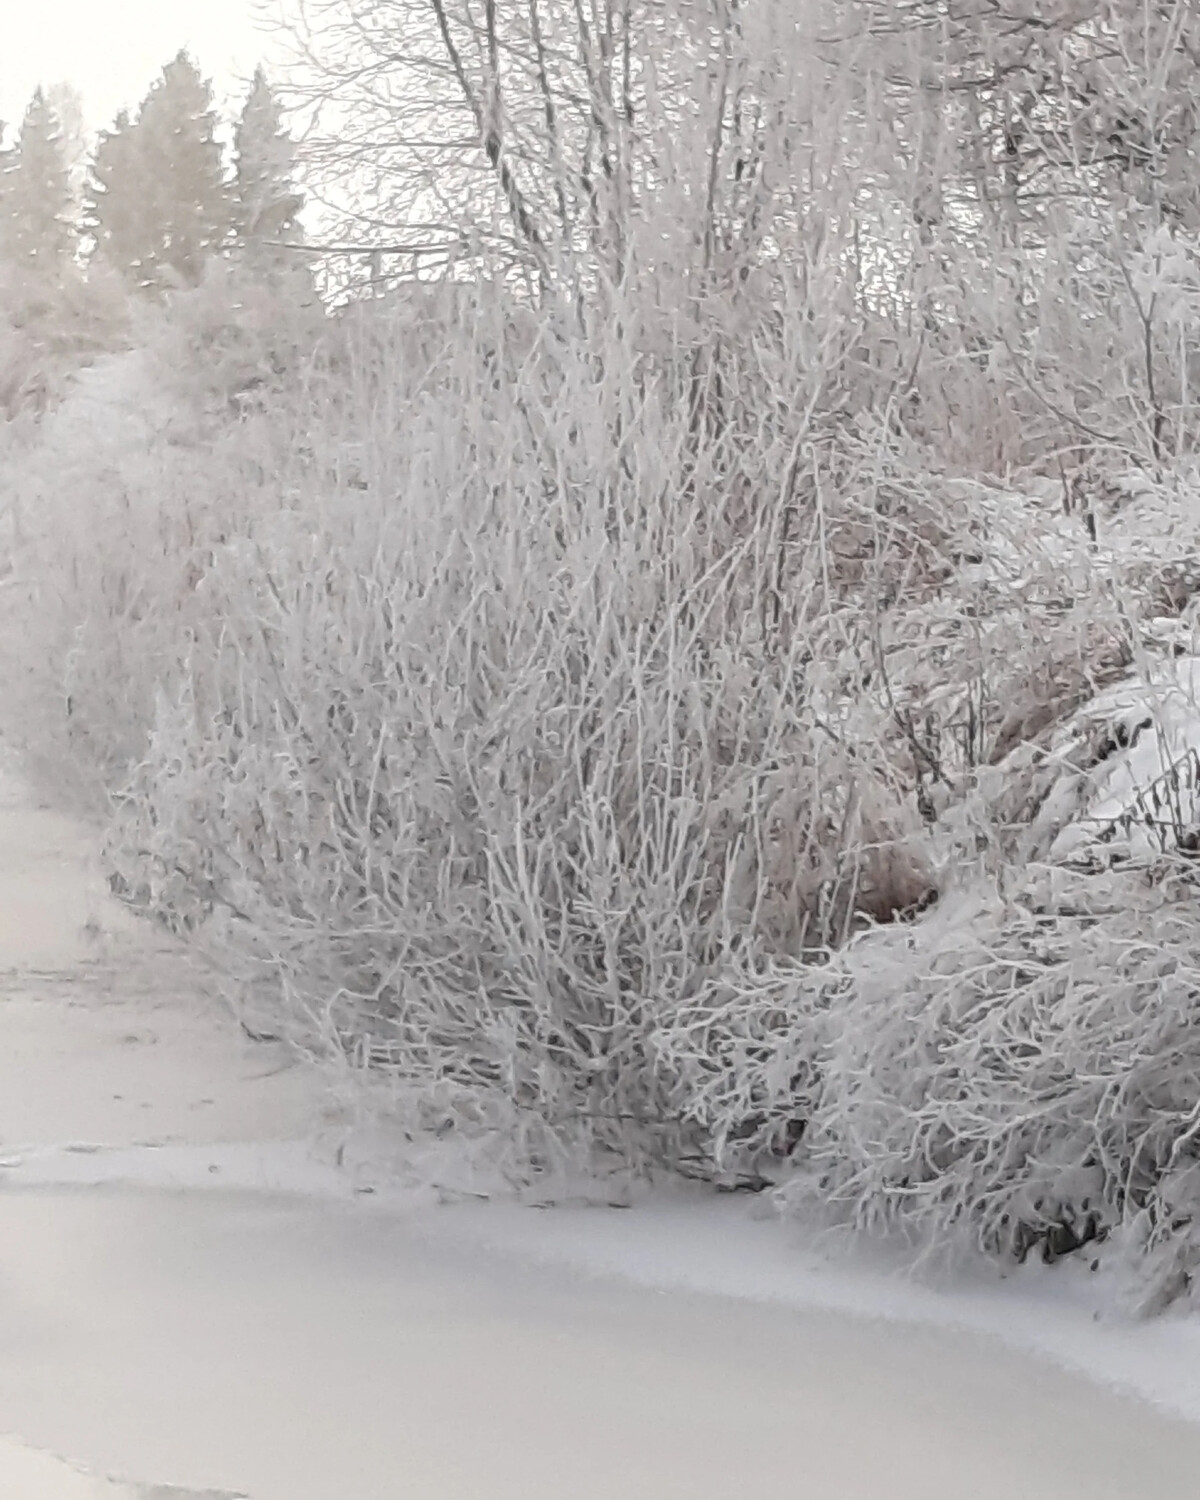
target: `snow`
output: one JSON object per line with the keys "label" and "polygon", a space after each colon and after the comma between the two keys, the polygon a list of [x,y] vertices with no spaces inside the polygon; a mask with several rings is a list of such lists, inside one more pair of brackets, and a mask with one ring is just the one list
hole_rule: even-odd
{"label": "snow", "polygon": [[175,1487],[130,1485],[90,1474],[51,1455],[29,1448],[10,1439],[0,1438],[0,1477],[7,1495],[24,1500],[239,1500],[235,1496],[214,1491],[186,1491]]}
{"label": "snow", "polygon": [[1177,848],[1179,837],[1195,827],[1200,809],[1200,657],[1188,656],[1151,662],[1088,702],[1054,733],[1047,758],[1063,768],[1063,780],[1048,796],[1039,820],[1040,830],[1051,835],[1049,859],[1062,862],[1107,848],[1143,859]]}
{"label": "snow", "polygon": [[1193,1495],[1200,1432],[980,1338],[811,1309],[803,1312],[673,1287],[669,1295],[483,1253],[477,1244],[431,1232],[430,1216],[400,1217],[368,1207],[245,1195],[39,1189],[0,1196],[0,1411],[34,1444],[83,1456],[99,1471],[167,1476],[186,1485],[243,1490],[257,1500],[393,1499],[582,1500],[737,1500],[749,1493],[800,1493],[854,1500],[1063,1495],[1180,1497]]}
{"label": "snow", "polygon": [[292,1137],[320,1118],[323,1091],[274,1046],[248,1043],[206,992],[203,978],[174,946],[149,933],[112,898],[100,873],[94,832],[38,803],[8,766],[0,765],[0,974],[5,1045],[0,1050],[0,1154],[24,1145],[102,1140],[107,1146]]}
{"label": "snow", "polygon": [[900,1257],[817,1237],[747,1209],[743,1200],[686,1199],[649,1202],[626,1214],[567,1206],[540,1215],[512,1205],[460,1205],[444,1211],[439,1230],[511,1256],[569,1265],[588,1274],[619,1277],[647,1287],[733,1297],[793,1309],[817,1310],[908,1325],[922,1324],[982,1335],[1134,1395],[1192,1421],[1200,1421],[1200,1323],[1193,1317],[1142,1323],[1105,1317],[1102,1285],[1079,1267],[1028,1265],[1004,1276],[948,1277],[931,1286],[906,1275]]}
{"label": "snow", "polygon": [[459,1255],[465,1248],[521,1266],[535,1263],[592,1279],[613,1279],[658,1292],[724,1297],[805,1313],[827,1313],[956,1331],[995,1340],[1200,1424],[1200,1323],[1194,1315],[1137,1323],[1105,1314],[1107,1286],[1079,1264],[1028,1265],[1003,1275],[961,1273],[928,1285],[906,1274],[901,1257],[779,1222],[762,1201],[735,1195],[715,1200],[705,1192],[659,1191],[625,1210],[569,1201],[537,1209],[514,1202],[458,1199],[431,1207],[428,1195],[398,1187],[361,1169],[353,1179],[321,1160],[311,1143],[297,1142],[108,1148],[74,1144],[0,1156],[0,1177],[9,1188],[115,1187],[209,1194],[240,1192],[307,1199],[340,1213],[352,1202],[357,1213],[400,1226],[402,1234]]}

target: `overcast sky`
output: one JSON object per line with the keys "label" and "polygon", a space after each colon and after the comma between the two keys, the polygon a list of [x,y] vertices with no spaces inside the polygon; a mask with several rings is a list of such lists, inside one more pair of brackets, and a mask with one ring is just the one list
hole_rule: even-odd
{"label": "overcast sky", "polygon": [[240,91],[241,82],[269,50],[269,40],[256,28],[254,0],[0,0],[0,116],[15,127],[34,88],[66,81],[75,84],[82,92],[90,126],[105,126],[121,106],[137,104],[165,62],[186,45],[220,96]]}

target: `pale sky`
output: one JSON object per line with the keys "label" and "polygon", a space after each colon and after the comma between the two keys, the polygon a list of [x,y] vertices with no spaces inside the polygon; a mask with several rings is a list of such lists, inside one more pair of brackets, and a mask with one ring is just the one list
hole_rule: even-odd
{"label": "pale sky", "polygon": [[220,97],[241,92],[241,82],[271,50],[270,39],[257,29],[255,0],[0,0],[0,118],[17,127],[29,97],[39,84],[73,83],[82,92],[89,125],[96,129],[108,123],[120,107],[137,105],[164,64],[186,45]]}

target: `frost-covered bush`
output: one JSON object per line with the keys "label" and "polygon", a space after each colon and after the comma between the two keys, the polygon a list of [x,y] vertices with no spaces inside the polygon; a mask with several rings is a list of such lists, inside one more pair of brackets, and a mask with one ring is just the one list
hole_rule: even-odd
{"label": "frost-covered bush", "polygon": [[1200,1261],[1200,946],[1196,938],[1200,908],[1189,869],[1142,870],[1105,877],[1046,867],[1007,895],[982,884],[909,927],[863,933],[823,964],[773,965],[751,982],[729,975],[681,1005],[657,1039],[662,1070],[673,1082],[679,1111],[712,1152],[705,1169],[730,1182],[771,1185],[782,1209],[902,1242],[940,1260],[973,1253],[1012,1262],[1034,1250],[1049,1261],[1078,1250],[1118,1268],[1134,1307],[1154,1308],[1187,1290]]}
{"label": "frost-covered bush", "polygon": [[875,934],[838,956],[836,997],[817,1064],[820,1079],[804,1139],[803,1169],[783,1191],[786,1199],[842,1214],[862,1230],[905,1229],[922,1247],[978,1248],[989,1254],[1022,1259],[1032,1245],[1053,1257],[1115,1233],[1148,1235],[1160,1253],[1155,1271],[1171,1279],[1189,1271],[1200,1261],[1200,1060],[1195,1039],[1200,975],[1196,898],[1189,878],[1154,887],[1135,875],[1102,883],[1060,875],[1012,898],[955,905],[908,937]]}
{"label": "frost-covered bush", "polygon": [[21,275],[17,268],[0,261],[0,422],[7,424],[28,419],[48,410],[62,397],[74,372],[122,339],[125,321],[125,300],[100,276],[91,284],[73,276],[45,285]]}
{"label": "frost-covered bush", "polygon": [[1200,1055],[1195,1041],[1200,1002],[1200,912],[1194,864],[1200,815],[1196,752],[1200,721],[1194,657],[1161,659],[1095,697],[1049,735],[1035,762],[1013,755],[997,774],[1001,786],[1037,788],[1020,824],[1026,862],[961,871],[936,908],[910,925],[861,933],[820,964],[773,966],[753,986],[730,984],[691,1000],[657,1039],[665,1069],[681,1083],[680,1102],[726,1177],[776,1182],[783,1206],[843,1223],[869,1234],[900,1235],[924,1254],[979,1252],[1002,1260],[1023,1259],[1035,1247],[1049,1260],[1077,1250],[1121,1266],[1134,1307],[1154,1309],[1189,1289],[1200,1260]]}
{"label": "frost-covered bush", "polygon": [[[885,919],[929,893],[918,822],[878,756],[864,744],[849,777],[831,725],[814,719],[806,660],[822,629],[817,608],[802,632],[803,601],[822,585],[821,550],[780,539],[778,503],[750,512],[680,500],[688,472],[688,415],[665,382],[636,387],[637,366],[598,386],[593,361],[476,306],[469,338],[402,311],[384,341],[349,315],[325,379],[266,422],[281,458],[259,502],[218,542],[214,519],[234,512],[208,504],[204,545],[189,541],[171,565],[200,567],[178,610],[174,664],[162,674],[143,759],[122,791],[111,854],[129,898],[214,946],[250,1003],[272,1007],[276,1025],[402,1075],[439,1122],[505,1121],[508,1130],[641,1150],[668,1161],[691,1149],[652,1041],[665,1016],[722,966],[752,974],[760,955],[822,948],[868,912]],[[759,465],[786,451],[789,435],[769,433]],[[780,566],[795,582],[791,604],[777,597]],[[630,351],[616,344],[604,353],[619,372]],[[577,415],[610,402],[613,423]]]}
{"label": "frost-covered bush", "polygon": [[209,261],[199,285],[173,293],[167,311],[151,300],[133,303],[131,341],[148,356],[149,372],[161,399],[165,394],[179,413],[207,413],[210,419],[243,416],[272,403],[285,381],[296,380],[320,345],[325,316],[304,265],[285,267],[268,277],[254,274],[241,259]]}
{"label": "frost-covered bush", "polygon": [[[214,546],[247,531],[259,505],[272,510],[278,503],[276,437],[255,408],[288,378],[303,379],[308,360],[320,358],[321,311],[253,286],[226,271],[170,308],[132,310],[99,272],[88,282],[89,303],[112,312],[113,344],[62,370],[57,397],[37,420],[1,427],[0,511],[12,540],[10,589],[4,597],[5,734],[25,749],[49,776],[97,809],[143,754],[157,692],[185,660],[197,607],[193,592]],[[252,301],[256,313],[235,337],[228,331]],[[117,305],[128,311],[120,340],[115,333]],[[233,397],[240,391],[250,395],[240,408]],[[124,343],[136,332],[137,348]]]}

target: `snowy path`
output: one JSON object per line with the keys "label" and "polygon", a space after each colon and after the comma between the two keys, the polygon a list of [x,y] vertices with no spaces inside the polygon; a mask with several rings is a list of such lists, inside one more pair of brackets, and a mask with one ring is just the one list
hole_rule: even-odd
{"label": "snowy path", "polygon": [[[240,1038],[167,946],[154,946],[106,901],[83,830],[42,810],[12,778],[0,782],[0,1433],[0,1498],[16,1500],[181,1500],[214,1492],[277,1500],[737,1500],[775,1494],[821,1500],[1190,1500],[1200,1493],[1200,1429],[981,1336],[789,1304],[787,1248],[739,1205],[669,1204],[641,1214],[458,1209],[440,1213],[358,1197],[294,1143],[318,1116],[320,1098],[310,1077]],[[48,1453],[132,1482],[120,1487],[57,1465]],[[775,1303],[707,1294],[725,1286]],[[660,1289],[596,1273],[625,1270]],[[1164,1345],[1137,1334],[1142,1355]],[[303,1192],[244,1191],[290,1184]]]}

